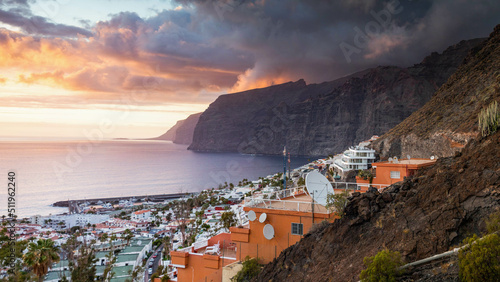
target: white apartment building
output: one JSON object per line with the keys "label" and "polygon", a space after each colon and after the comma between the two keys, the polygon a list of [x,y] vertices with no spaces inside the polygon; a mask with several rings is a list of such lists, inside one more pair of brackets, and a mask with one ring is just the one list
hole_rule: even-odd
{"label": "white apartment building", "polygon": [[360,170],[367,169],[369,164],[373,163],[375,160],[375,150],[366,147],[360,146],[354,146],[356,147],[351,147],[342,154],[341,158],[336,160],[334,164],[335,168],[337,168],[342,173],[352,170]]}

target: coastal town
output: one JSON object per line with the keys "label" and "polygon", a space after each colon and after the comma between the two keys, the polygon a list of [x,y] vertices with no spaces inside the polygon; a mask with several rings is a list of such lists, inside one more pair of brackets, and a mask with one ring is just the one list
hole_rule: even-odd
{"label": "coastal town", "polygon": [[[15,228],[15,238],[21,248],[15,261],[16,267],[23,272],[22,261],[30,251],[28,243],[49,242],[57,251],[59,260],[54,260],[45,273],[33,273],[45,281],[71,281],[79,257],[91,252],[92,258],[87,266],[94,270],[94,278],[109,281],[230,281],[243,267],[242,263],[254,257],[261,264],[268,263],[274,259],[285,249],[299,241],[302,237],[317,226],[334,220],[342,215],[342,206],[336,204],[354,193],[362,193],[372,189],[381,190],[414,174],[418,169],[432,165],[436,159],[413,159],[409,156],[398,160],[397,156],[384,161],[378,160],[370,144],[379,137],[374,137],[348,149],[341,154],[329,156],[288,171],[271,175],[252,181],[245,179],[236,184],[228,183],[196,193],[182,193],[179,198],[155,202],[147,198],[134,197],[114,201],[82,202],[76,205],[69,205],[67,213],[47,216],[35,215],[28,218],[18,219]],[[331,187],[327,195],[319,196],[306,182],[308,174],[320,174]],[[13,219],[3,217],[2,222],[4,226]],[[8,275],[6,267],[1,273],[4,278]]]}
{"label": "coastal town", "polygon": [[165,282],[245,282],[394,281],[415,282],[500,281],[500,0],[432,1],[354,1],[202,0],[122,1],[0,0],[0,174],[3,190],[0,196],[0,282]]}

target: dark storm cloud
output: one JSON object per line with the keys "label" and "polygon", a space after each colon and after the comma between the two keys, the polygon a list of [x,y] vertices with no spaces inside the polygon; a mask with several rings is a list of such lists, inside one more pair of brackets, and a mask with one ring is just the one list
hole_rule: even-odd
{"label": "dark storm cloud", "polygon": [[200,88],[214,86],[229,88],[236,83],[238,75],[253,66],[254,62],[253,55],[245,50],[234,48],[230,45],[219,42],[220,38],[215,36],[210,32],[204,32],[212,24],[205,22],[201,25],[193,24],[191,20],[192,15],[185,11],[164,11],[151,18],[143,19],[134,13],[121,13],[113,16],[111,20],[104,22],[99,22],[94,29],[96,47],[109,56],[121,59],[134,60],[149,67],[153,71],[166,74],[174,78],[190,81],[186,85],[196,85]]}
{"label": "dark storm cloud", "polygon": [[[50,85],[59,85],[68,89],[89,91],[92,98],[111,101],[113,97],[125,92],[145,88],[155,93],[155,101],[210,101],[215,95],[228,91],[244,90],[303,78],[309,83],[328,81],[351,73],[380,65],[394,65],[407,66],[419,62],[431,52],[440,51],[460,40],[487,36],[500,21],[500,5],[497,0],[467,1],[463,0],[421,1],[409,1],[341,0],[337,1],[315,0],[306,1],[290,0],[217,0],[177,0],[181,7],[171,10],[160,11],[147,18],[130,11],[116,14],[94,25],[82,22],[87,29],[53,23],[47,19],[31,14],[30,1],[0,0],[0,21],[25,29],[25,35],[0,29],[0,52],[1,61],[4,65],[29,68],[35,65],[32,58],[38,58],[37,69],[20,76],[19,81],[25,83],[46,83]],[[14,50],[24,50],[29,56],[7,56]],[[89,40],[73,40],[77,34],[85,35]]]}
{"label": "dark storm cloud", "polygon": [[74,37],[80,35],[89,37],[93,34],[86,29],[62,24],[52,23],[49,19],[42,17],[33,15],[31,12],[30,6],[28,1],[0,0],[0,22],[21,28],[26,33],[35,35],[56,36],[67,36]]}
{"label": "dark storm cloud", "polygon": [[226,30],[225,34],[216,33],[226,44],[250,51],[255,55],[256,64],[252,72],[247,75],[250,80],[256,80],[260,78],[285,77],[293,80],[303,77],[309,82],[318,82],[331,79],[367,68],[383,64],[400,65],[404,66],[419,62],[425,56],[434,51],[441,51],[448,46],[456,43],[460,40],[487,36],[496,24],[500,24],[500,5],[497,0],[479,1],[361,1],[257,1],[229,0],[224,1],[196,0],[179,0],[178,2],[193,11],[193,17],[199,18],[200,24],[216,22],[221,30]]}

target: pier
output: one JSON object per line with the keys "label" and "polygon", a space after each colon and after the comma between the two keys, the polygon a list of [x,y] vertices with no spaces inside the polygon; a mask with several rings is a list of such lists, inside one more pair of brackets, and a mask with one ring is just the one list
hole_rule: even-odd
{"label": "pier", "polygon": [[53,203],[53,206],[58,207],[69,207],[71,203],[71,205],[78,205],[84,203],[88,203],[92,205],[95,205],[103,203],[117,203],[122,200],[129,200],[134,199],[138,202],[146,201],[153,202],[162,202],[166,200],[170,200],[177,199],[190,194],[188,193],[175,193],[173,194],[147,195],[126,196],[118,197],[98,198],[86,199],[72,200],[60,201]]}

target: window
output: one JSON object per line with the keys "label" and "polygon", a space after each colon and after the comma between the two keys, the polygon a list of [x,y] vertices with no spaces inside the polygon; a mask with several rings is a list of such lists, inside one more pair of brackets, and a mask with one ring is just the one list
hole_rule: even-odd
{"label": "window", "polygon": [[297,223],[292,223],[291,230],[291,234],[294,235],[303,235],[303,224]]}
{"label": "window", "polygon": [[390,171],[390,178],[393,179],[400,179],[400,171]]}

